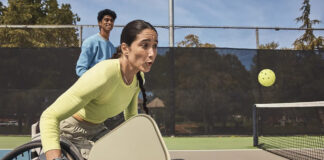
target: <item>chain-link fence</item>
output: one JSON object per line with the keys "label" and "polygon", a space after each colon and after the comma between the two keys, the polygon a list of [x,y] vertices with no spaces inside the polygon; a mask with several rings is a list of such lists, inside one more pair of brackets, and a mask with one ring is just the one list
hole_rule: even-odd
{"label": "chain-link fence", "polygon": [[[252,106],[256,103],[267,103],[323,100],[324,90],[324,73],[324,52],[314,51],[279,50],[266,50],[215,48],[158,48],[159,53],[151,72],[146,74],[146,87],[148,98],[148,105],[154,118],[157,122],[163,135],[205,135],[228,134],[252,134]],[[78,79],[75,73],[75,65],[80,52],[80,48],[40,48],[36,49],[8,48],[0,48],[0,134],[29,134],[30,125],[38,120],[43,110],[47,107],[62,93]],[[266,68],[271,68],[276,74],[276,83],[270,87],[261,87],[257,81],[257,75],[260,70]]]}
{"label": "chain-link fence", "polygon": [[[267,27],[227,26],[192,26],[174,25],[174,45],[176,46],[178,42],[184,40],[185,36],[189,34],[194,34],[202,38],[199,40],[203,43],[207,43],[214,44],[218,47],[241,48],[257,48],[261,45],[273,42],[278,43],[278,48],[293,48],[293,44],[295,40],[305,33],[305,30],[312,30],[315,36],[323,36],[324,28],[314,28],[308,29],[304,28],[282,27]],[[0,39],[0,47],[3,46],[2,42],[6,46],[23,47],[20,45],[25,45],[28,43],[35,47],[80,47],[83,41],[90,36],[99,32],[98,25],[0,25],[0,31],[2,35]],[[170,39],[169,30],[170,26],[160,25],[155,25],[156,28],[159,34],[159,46],[168,47]],[[122,29],[125,25],[115,25],[110,35],[110,40],[113,44],[118,45]]]}

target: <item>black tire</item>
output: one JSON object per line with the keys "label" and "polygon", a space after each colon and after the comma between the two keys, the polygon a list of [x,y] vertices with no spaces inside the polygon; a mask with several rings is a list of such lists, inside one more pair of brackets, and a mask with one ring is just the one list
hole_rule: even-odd
{"label": "black tire", "polygon": [[[28,143],[22,145],[18,147],[3,157],[2,160],[19,160],[19,157],[24,157],[24,160],[27,158],[29,158],[29,160],[36,158],[39,156],[37,152],[33,151],[36,149],[38,149],[42,150],[42,145],[40,140],[35,140],[37,141],[32,141]],[[60,143],[62,152],[65,157],[70,160],[83,160],[83,158],[79,156],[78,152],[71,149],[71,148],[68,144],[61,141]]]}

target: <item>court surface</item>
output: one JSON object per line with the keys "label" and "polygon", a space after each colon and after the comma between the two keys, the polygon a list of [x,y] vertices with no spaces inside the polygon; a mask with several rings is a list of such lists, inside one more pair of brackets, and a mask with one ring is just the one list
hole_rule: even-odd
{"label": "court surface", "polygon": [[[271,153],[264,151],[260,149],[236,149],[232,150],[170,150],[170,155],[172,159],[181,160],[286,160],[286,159]],[[7,153],[11,150],[0,150],[0,159]]]}
{"label": "court surface", "polygon": [[[88,160],[109,159],[117,160],[120,159],[126,160],[135,158],[142,160],[146,159],[163,160],[170,160],[170,158],[176,160],[247,160],[283,160],[285,159],[271,153],[258,149],[234,149],[198,150],[173,150],[167,149],[162,137],[156,124],[152,118],[146,115],[138,115],[133,117],[105,135],[95,142],[94,146],[92,148]],[[11,150],[0,150],[0,159],[2,157]]]}
{"label": "court surface", "polygon": [[243,150],[237,149],[235,150],[171,150],[169,151],[172,159],[182,160],[287,160],[287,159],[268,152],[264,151],[260,149],[245,149]]}

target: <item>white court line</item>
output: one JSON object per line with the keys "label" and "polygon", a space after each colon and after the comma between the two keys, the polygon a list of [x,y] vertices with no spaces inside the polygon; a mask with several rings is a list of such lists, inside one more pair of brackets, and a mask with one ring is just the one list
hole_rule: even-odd
{"label": "white court line", "polygon": [[172,152],[174,151],[175,152],[213,152],[222,151],[220,152],[229,151],[259,151],[263,149],[220,149],[218,150],[168,150]]}
{"label": "white court line", "polygon": [[271,108],[286,107],[290,107],[294,108],[299,107],[323,107],[324,105],[324,101],[314,101],[310,102],[299,102],[283,103],[270,103],[260,104],[256,104],[254,105],[258,108]]}
{"label": "white court line", "polygon": [[[217,149],[215,150],[168,150],[171,151],[207,151],[205,152],[210,151],[252,151],[263,150],[261,149]],[[3,150],[14,150],[12,149],[0,149],[0,151]]]}
{"label": "white court line", "polygon": [[[263,150],[261,149],[219,149],[215,150],[168,150],[171,151],[250,151]],[[1,150],[14,150],[12,149],[0,149]]]}

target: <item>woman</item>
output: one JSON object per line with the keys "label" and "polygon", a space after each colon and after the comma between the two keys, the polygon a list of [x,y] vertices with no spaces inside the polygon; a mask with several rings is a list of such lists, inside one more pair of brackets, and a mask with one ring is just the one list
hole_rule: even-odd
{"label": "woman", "polygon": [[[151,24],[142,20],[136,20],[127,24],[124,28],[121,35],[120,45],[113,57],[117,59],[106,60],[99,63],[89,70],[70,88],[64,93],[50,106],[44,111],[41,117],[40,122],[41,137],[43,148],[45,152],[47,160],[61,159],[61,152],[59,143],[60,135],[69,140],[76,145],[86,160],[93,143],[91,140],[99,133],[105,130],[103,123],[106,119],[123,112],[126,120],[137,114],[137,101],[140,88],[143,94],[144,100],[146,102],[145,92],[143,85],[143,81],[144,74],[141,72],[149,72],[157,54],[157,32]],[[146,104],[144,108],[147,112]]]}

